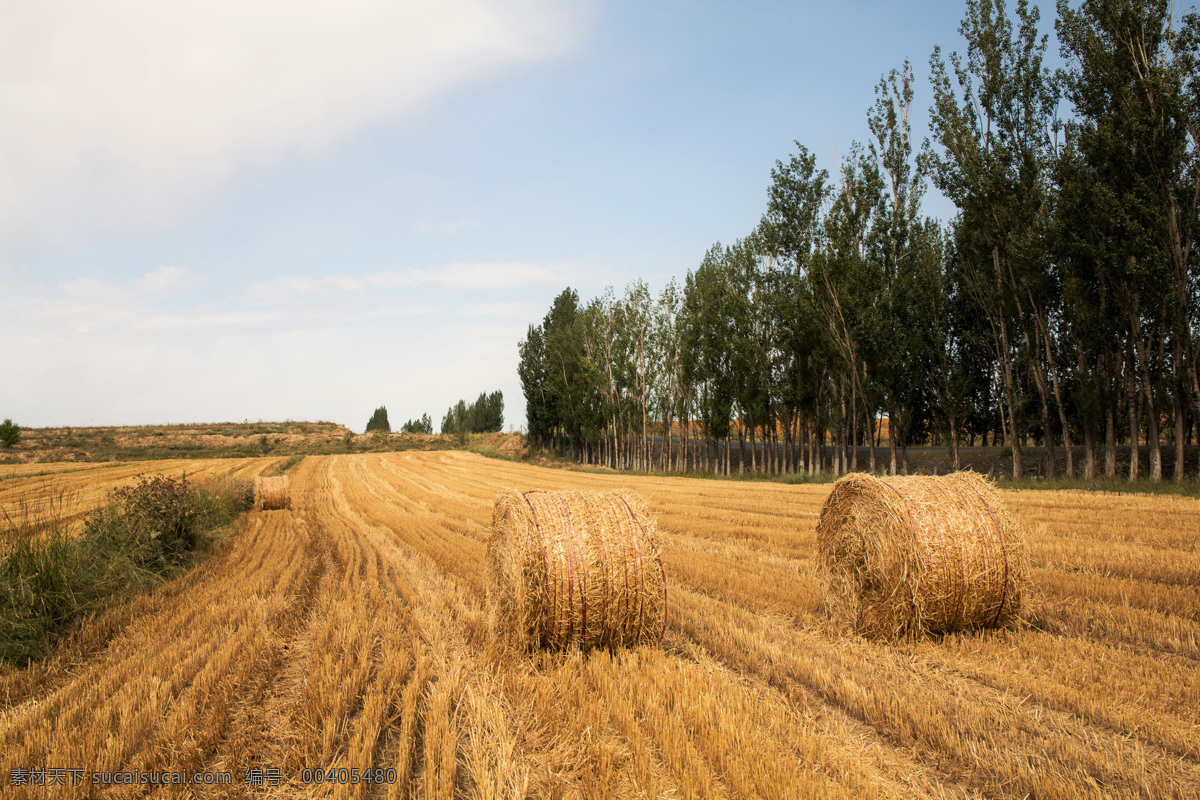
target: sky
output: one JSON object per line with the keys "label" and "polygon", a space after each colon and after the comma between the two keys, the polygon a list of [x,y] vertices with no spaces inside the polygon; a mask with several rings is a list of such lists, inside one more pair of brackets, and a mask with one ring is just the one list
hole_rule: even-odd
{"label": "sky", "polygon": [[[832,173],[853,140],[867,140],[866,114],[881,76],[910,59],[917,79],[913,127],[917,141],[927,136],[929,56],[935,45],[958,51],[963,2],[720,2],[655,0],[349,0],[9,1],[0,11],[0,411],[24,427],[327,419],[361,432],[375,407],[385,404],[393,427],[427,412],[437,426],[448,405],[499,389],[504,391],[506,430],[526,424],[517,367],[519,341],[566,286],[587,298],[642,277],[655,289],[697,267],[709,246],[749,234],[764,213],[771,168],[804,143]],[[954,207],[931,189],[925,213],[949,220]]]}

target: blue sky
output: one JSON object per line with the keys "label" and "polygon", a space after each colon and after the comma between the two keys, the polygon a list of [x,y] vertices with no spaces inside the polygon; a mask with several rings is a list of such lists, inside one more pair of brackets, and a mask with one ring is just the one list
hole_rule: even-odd
{"label": "blue sky", "polygon": [[[457,398],[503,389],[507,428],[524,424],[524,404],[516,374],[518,340],[566,285],[586,297],[643,276],[654,289],[696,267],[709,245],[748,234],[763,213],[771,167],[804,142],[831,172],[852,141],[868,137],[865,116],[880,76],[909,58],[918,78],[914,134],[924,138],[929,98],[927,61],[934,45],[957,50],[962,3],[557,2],[553,0],[402,2],[115,2],[90,10],[22,0],[0,11],[0,187],[0,339],[5,345],[0,414],[28,426],[283,419],[328,419],[361,430],[375,406],[386,403],[393,426],[427,411],[436,421]],[[946,219],[954,209],[931,191],[926,212]]]}

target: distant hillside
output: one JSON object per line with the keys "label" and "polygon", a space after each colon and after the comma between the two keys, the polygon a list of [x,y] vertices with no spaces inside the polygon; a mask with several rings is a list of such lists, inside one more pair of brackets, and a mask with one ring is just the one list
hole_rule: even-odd
{"label": "distant hillside", "polygon": [[526,450],[521,434],[494,434],[474,435],[464,444],[452,435],[383,433],[355,434],[343,425],[327,422],[286,422],[204,423],[155,426],[22,428],[20,442],[12,449],[0,449],[0,463],[125,461],[176,458],[259,457],[264,455],[325,454],[403,450],[482,449],[505,455],[522,456]]}

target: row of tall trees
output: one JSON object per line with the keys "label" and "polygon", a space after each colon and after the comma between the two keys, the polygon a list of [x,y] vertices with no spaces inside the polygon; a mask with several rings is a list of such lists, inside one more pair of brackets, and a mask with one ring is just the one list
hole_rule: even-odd
{"label": "row of tall trees", "polygon": [[503,426],[503,411],[504,405],[502,392],[498,390],[491,393],[481,393],[475,402],[468,404],[464,399],[449,408],[441,423],[441,433],[451,433],[458,434],[499,432]]}
{"label": "row of tall trees", "polygon": [[[1076,9],[1059,0],[1055,27],[1065,67],[1053,73],[1043,64],[1049,41],[1038,33],[1039,11],[1022,0],[1010,11],[1001,0],[968,0],[961,27],[966,52],[931,55],[930,138],[919,146],[912,140],[913,74],[909,64],[882,77],[867,115],[868,142],[851,146],[831,178],[804,145],[772,171],[766,211],[756,229],[730,246],[714,245],[696,269],[655,296],[640,279],[618,296],[611,290],[585,303],[568,288],[521,343],[519,369],[533,441],[619,468],[730,470],[794,470],[907,469],[907,446],[933,440],[947,443],[957,466],[959,443],[988,442],[1010,447],[1014,478],[1028,471],[1116,475],[1118,445],[1130,448],[1129,475],[1136,478],[1144,446],[1152,479],[1164,476],[1164,448],[1173,448],[1173,475],[1185,473],[1185,449],[1200,418],[1200,262],[1195,251],[1200,225],[1200,19],[1193,12],[1176,20],[1167,0],[1086,0]],[[921,213],[930,182],[955,203],[959,212],[946,226]],[[1083,446],[1083,463],[1076,466],[1073,451],[1063,444]],[[1029,441],[1041,442],[1036,457],[1022,449]]]}
{"label": "row of tall trees", "polygon": [[432,420],[428,414],[429,413],[425,413],[419,418],[407,420],[403,425],[401,429],[401,433],[433,434]]}

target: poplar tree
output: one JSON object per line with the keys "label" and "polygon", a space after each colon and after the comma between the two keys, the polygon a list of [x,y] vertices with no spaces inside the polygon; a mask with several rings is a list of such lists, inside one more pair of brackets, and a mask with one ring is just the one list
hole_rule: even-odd
{"label": "poplar tree", "polygon": [[[1091,252],[1098,270],[1112,277],[1114,313],[1124,318],[1126,337],[1126,379],[1131,448],[1136,452],[1139,406],[1144,404],[1152,481],[1162,479],[1159,420],[1165,397],[1173,389],[1177,479],[1183,475],[1183,448],[1187,437],[1183,409],[1190,392],[1195,414],[1200,417],[1200,384],[1197,377],[1198,352],[1195,337],[1198,269],[1194,252],[1200,184],[1197,146],[1200,142],[1200,76],[1197,71],[1200,22],[1194,13],[1186,15],[1177,30],[1168,0],[1085,0],[1077,11],[1060,0],[1056,27],[1068,68],[1062,73],[1066,91],[1079,119],[1072,127],[1079,164],[1068,178],[1089,180],[1105,215],[1097,221],[1105,248]],[[1137,459],[1131,459],[1130,478],[1137,477]],[[1168,370],[1174,373],[1174,380],[1162,380]]]}
{"label": "poplar tree", "polygon": [[913,237],[924,192],[925,162],[914,163],[910,119],[913,97],[913,75],[907,60],[899,71],[894,69],[876,86],[876,100],[868,114],[868,126],[872,135],[869,152],[877,167],[882,186],[873,223],[876,246],[875,252],[884,290],[883,301],[877,308],[885,332],[880,339],[878,373],[889,417],[889,472],[897,474],[897,443],[906,444],[905,430],[913,427],[915,411],[907,390],[912,374],[912,351],[904,345],[907,340],[901,307],[898,301],[910,262],[915,257]]}
{"label": "poplar tree", "polygon": [[[959,240],[965,286],[988,321],[991,349],[1001,373],[1014,479],[1022,477],[1021,428],[1017,417],[1023,401],[1020,368],[1036,361],[1041,336],[1047,335],[1048,303],[1037,293],[1036,278],[1048,268],[1041,231],[1045,223],[1046,177],[1051,130],[1057,98],[1049,73],[1041,64],[1047,41],[1037,35],[1038,10],[1019,0],[1015,10],[1018,27],[1009,19],[1003,0],[969,0],[959,31],[967,43],[966,61],[953,52],[949,59],[954,82],[938,47],[929,59],[934,96],[930,126],[936,147],[927,141],[921,153],[934,184],[958,206],[965,235]],[[1040,376],[1035,374],[1045,407],[1047,390]],[[1040,314],[1041,324],[1030,318]]]}

